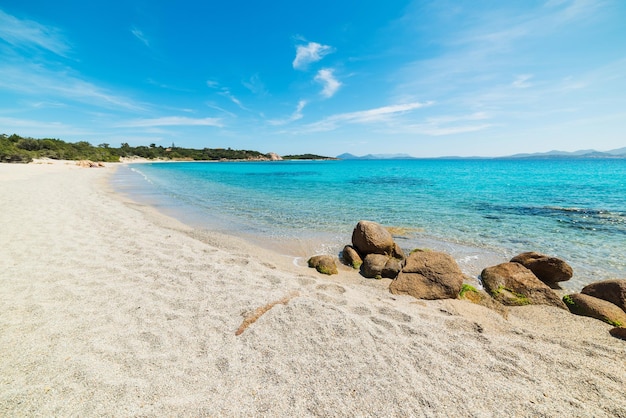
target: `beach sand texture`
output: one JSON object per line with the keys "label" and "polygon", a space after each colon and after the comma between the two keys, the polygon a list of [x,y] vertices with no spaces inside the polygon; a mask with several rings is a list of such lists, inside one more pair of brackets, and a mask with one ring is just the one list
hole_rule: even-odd
{"label": "beach sand texture", "polygon": [[626,342],[609,336],[607,324],[550,307],[521,307],[512,309],[508,318],[463,300],[423,301],[387,292],[388,280],[366,280],[344,267],[338,276],[327,277],[294,265],[290,259],[227,237],[195,230],[115,194],[106,185],[113,168],[87,169],[65,164],[0,165],[0,416],[413,416],[626,417]]}

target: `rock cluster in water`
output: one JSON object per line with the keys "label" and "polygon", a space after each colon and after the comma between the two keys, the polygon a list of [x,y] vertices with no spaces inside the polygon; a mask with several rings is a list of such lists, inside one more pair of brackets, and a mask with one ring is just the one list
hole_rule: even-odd
{"label": "rock cluster in water", "polygon": [[[407,257],[386,228],[376,222],[361,220],[354,228],[351,245],[345,245],[341,255],[341,262],[359,271],[365,278],[392,279],[388,289],[394,294],[406,294],[419,299],[442,299],[457,298],[469,300],[495,310],[506,316],[507,306],[546,305],[568,310],[575,314],[595,318],[615,326],[610,332],[614,337],[626,339],[626,279],[615,279],[596,282],[584,287],[581,292],[560,297],[553,289],[559,289],[558,283],[569,280],[573,275],[573,268],[563,260],[535,252],[526,252],[513,257],[509,262],[485,268],[481,273],[480,280],[485,290],[479,289],[465,283],[466,279],[455,260],[449,255],[441,252],[425,250],[414,250]],[[334,256],[322,255],[309,258],[309,266],[324,274],[338,274]]]}

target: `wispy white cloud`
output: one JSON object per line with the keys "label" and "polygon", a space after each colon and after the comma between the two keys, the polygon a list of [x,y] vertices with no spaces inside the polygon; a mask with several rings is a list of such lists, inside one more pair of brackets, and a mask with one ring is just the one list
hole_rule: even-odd
{"label": "wispy white cloud", "polygon": [[406,131],[415,134],[422,134],[432,136],[444,136],[481,131],[494,126],[491,124],[480,124],[476,125],[465,125],[459,126],[441,127],[425,125],[417,125],[412,127],[408,127]]}
{"label": "wispy white cloud", "polygon": [[0,88],[37,97],[43,97],[47,96],[56,101],[61,102],[74,101],[98,107],[117,108],[123,108],[129,110],[143,110],[144,106],[122,95],[115,94],[77,77],[70,70],[62,71],[51,71],[40,65],[24,63],[4,66],[0,64]]}
{"label": "wispy white cloud", "polygon": [[211,88],[215,89],[219,88],[219,82],[218,82],[214,80],[207,80],[206,83],[209,88]]}
{"label": "wispy white cloud", "polygon": [[80,135],[83,136],[94,134],[90,130],[58,121],[46,121],[38,119],[24,119],[18,118],[0,117],[0,124],[6,132],[17,133],[25,136],[46,137],[63,137]]}
{"label": "wispy white cloud", "polygon": [[255,74],[247,80],[242,81],[243,86],[245,87],[253,93],[259,95],[263,95],[267,93],[265,86],[258,74]]}
{"label": "wispy white cloud", "polygon": [[44,128],[61,127],[66,126],[60,122],[50,122],[38,120],[16,118],[0,117],[0,122],[3,126],[18,127],[31,127]]}
{"label": "wispy white cloud", "polygon": [[160,82],[151,78],[149,78],[145,81],[150,84],[158,87],[164,89],[174,91],[183,92],[187,92],[189,93],[194,91],[192,90],[187,88],[183,88],[163,83]]}
{"label": "wispy white cloud", "polygon": [[297,105],[296,109],[293,114],[289,117],[285,119],[280,119],[272,120],[268,121],[269,124],[276,126],[283,125],[299,120],[303,118],[303,110],[307,104],[307,100],[300,100]]}
{"label": "wispy white cloud", "polygon": [[512,86],[516,88],[527,88],[531,86],[532,86],[532,84],[528,82],[533,76],[533,75],[528,74],[524,74],[516,77],[517,78],[513,81]]}
{"label": "wispy white cloud", "polygon": [[[568,38],[577,39],[591,24],[608,17],[609,12],[616,3],[603,0],[553,0],[529,7],[507,2],[501,2],[489,9],[459,6],[463,11],[453,19],[463,18],[463,24],[453,28],[448,22],[440,21],[451,29],[444,31],[433,31],[432,42],[439,47],[435,53],[425,58],[420,57],[402,66],[392,79],[398,80],[394,92],[397,98],[412,95],[416,97],[426,97],[446,105],[447,109],[456,112],[471,110],[496,110],[498,119],[513,117],[514,113],[528,107],[535,110],[547,107],[547,103],[558,104],[557,89],[566,86],[573,89],[591,84],[588,79],[582,82],[581,77],[594,63],[594,59],[585,60],[582,56],[578,57]],[[423,13],[434,18],[436,27],[439,15],[435,13]],[[414,9],[411,16],[414,20],[419,18]],[[563,80],[568,76],[572,76],[566,84]]]}
{"label": "wispy white cloud", "polygon": [[36,22],[28,20],[21,20],[0,10],[0,38],[15,47],[22,48],[38,48],[47,50],[59,56],[66,57],[71,48],[69,43],[67,42],[58,29],[51,27],[47,27]]}
{"label": "wispy white cloud", "polygon": [[389,123],[399,116],[420,108],[431,106],[433,102],[413,102],[386,106],[360,111],[344,113],[333,115],[322,120],[305,126],[306,132],[326,131],[333,130],[343,124],[363,124],[380,123],[384,122]]}
{"label": "wispy white cloud", "polygon": [[330,69],[320,69],[314,79],[317,82],[323,85],[323,89],[321,93],[323,97],[329,98],[333,96],[338,90],[342,85],[334,76],[334,70]]}
{"label": "wispy white cloud", "polygon": [[227,98],[242,109],[247,110],[246,108],[237,97],[234,96],[228,88],[222,88],[221,92],[219,94],[222,96]]}
{"label": "wispy white cloud", "polygon": [[403,114],[411,111],[417,109],[432,105],[432,102],[420,103],[422,102],[411,102],[413,103],[408,103],[392,105],[361,111],[346,113],[334,116],[335,119],[339,120],[362,123],[366,123],[384,120],[388,117],[394,115]]}
{"label": "wispy white cloud", "polygon": [[296,45],[296,55],[292,64],[294,69],[301,70],[306,70],[310,64],[321,60],[325,56],[335,51],[333,47],[314,42],[310,42],[305,45]]}
{"label": "wispy white cloud", "polygon": [[216,110],[229,116],[230,117],[235,118],[236,116],[235,114],[221,107],[216,104],[211,102],[207,102],[206,105],[206,106],[212,109]]}
{"label": "wispy white cloud", "polygon": [[565,23],[572,20],[591,18],[594,16],[596,11],[609,5],[610,2],[606,0],[548,0],[545,5],[546,8],[550,8],[559,9],[556,17],[560,23]]}
{"label": "wispy white cloud", "polygon": [[138,40],[142,42],[145,46],[150,47],[150,42],[149,40],[141,30],[135,27],[131,27],[131,32]]}
{"label": "wispy white cloud", "polygon": [[174,116],[165,117],[144,119],[137,119],[117,124],[118,127],[126,127],[139,128],[163,126],[207,126],[222,127],[223,125],[219,118],[194,118]]}
{"label": "wispy white cloud", "polygon": [[493,123],[484,122],[492,117],[484,112],[477,112],[467,115],[443,116],[427,118],[421,123],[415,123],[401,124],[393,128],[393,133],[399,133],[417,135],[439,136],[452,135],[479,131],[484,130],[493,126]]}

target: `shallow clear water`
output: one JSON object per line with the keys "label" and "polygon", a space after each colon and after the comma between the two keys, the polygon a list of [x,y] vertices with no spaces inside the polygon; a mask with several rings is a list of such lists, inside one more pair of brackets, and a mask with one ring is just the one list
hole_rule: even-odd
{"label": "shallow clear water", "polygon": [[523,251],[537,251],[563,258],[574,267],[577,281],[584,283],[610,277],[626,277],[626,160],[594,160],[398,160],[172,163],[136,164],[118,171],[117,186],[136,196],[150,197],[152,204],[172,209],[195,224],[232,233],[242,233],[270,239],[328,239],[332,247],[350,241],[352,229],[358,220],[366,219],[402,229],[399,243],[408,250],[430,239],[459,245],[492,250],[507,257]]}

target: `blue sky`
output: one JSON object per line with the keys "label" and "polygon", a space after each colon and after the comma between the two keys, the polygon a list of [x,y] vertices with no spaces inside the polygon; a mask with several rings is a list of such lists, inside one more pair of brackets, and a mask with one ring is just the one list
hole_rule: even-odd
{"label": "blue sky", "polygon": [[342,153],[406,153],[420,157],[459,155],[497,156],[523,152],[589,149],[607,150],[626,146],[626,0],[414,1],[238,1],[142,0],[74,1],[0,0],[0,133],[99,143],[148,145],[248,149],[285,154],[308,152],[333,156]]}

